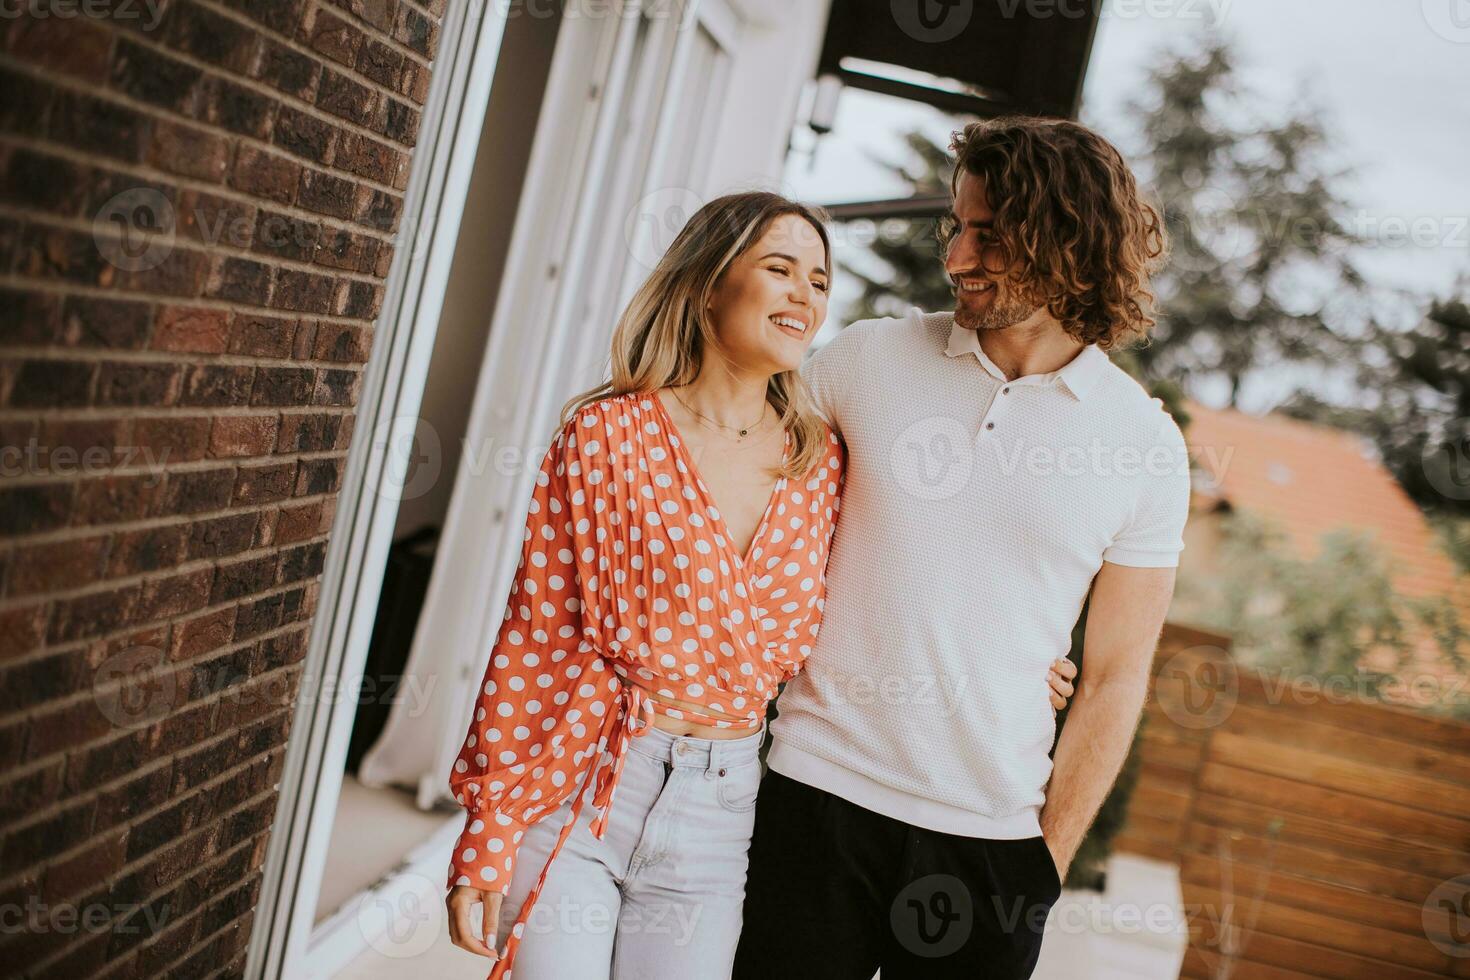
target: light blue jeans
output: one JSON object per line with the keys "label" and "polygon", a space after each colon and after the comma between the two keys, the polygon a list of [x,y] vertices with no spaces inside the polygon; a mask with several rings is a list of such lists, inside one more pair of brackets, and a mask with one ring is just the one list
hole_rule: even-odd
{"label": "light blue jeans", "polygon": [[[759,754],[765,729],[737,739],[678,737],[651,727],[631,741],[611,807],[605,839],[598,841],[589,828],[597,813],[585,803],[574,828],[554,863],[524,932],[514,965],[515,980],[578,980],[608,977],[624,980],[729,978],[741,929],[746,873],[760,773]],[[498,935],[505,938],[543,867],[573,803],[570,799],[528,829],[520,844],[511,886],[502,905]]]}

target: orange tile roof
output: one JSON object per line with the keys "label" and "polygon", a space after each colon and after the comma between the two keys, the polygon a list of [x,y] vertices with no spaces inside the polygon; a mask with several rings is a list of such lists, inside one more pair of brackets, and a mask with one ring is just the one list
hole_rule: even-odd
{"label": "orange tile roof", "polygon": [[1281,527],[1302,558],[1315,555],[1321,535],[1343,526],[1372,533],[1389,555],[1398,588],[1407,595],[1465,596],[1466,581],[1443,551],[1422,512],[1382,464],[1370,454],[1368,443],[1355,434],[1278,415],[1256,416],[1233,410],[1213,410],[1191,401],[1184,406],[1192,417],[1185,434],[1197,470],[1208,478],[1196,481],[1196,506],[1220,499],[1237,508],[1265,516]]}

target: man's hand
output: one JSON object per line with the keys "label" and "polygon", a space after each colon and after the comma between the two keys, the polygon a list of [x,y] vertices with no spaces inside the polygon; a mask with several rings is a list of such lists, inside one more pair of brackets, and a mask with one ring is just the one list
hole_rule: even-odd
{"label": "man's hand", "polygon": [[1089,673],[1088,683],[1080,688],[1054,752],[1053,765],[1040,818],[1041,829],[1063,878],[1100,806],[1114,782],[1130,749],[1146,697],[1154,655],[1174,590],[1175,567],[1132,567],[1105,561],[1093,584],[1083,644]]}
{"label": "man's hand", "polygon": [[1051,859],[1056,868],[1059,881],[1065,882],[1067,872],[1070,865],[1070,858],[1065,861],[1059,858],[1049,839],[1043,836],[1044,843],[1046,842],[1048,851]]}
{"label": "man's hand", "polygon": [[1057,659],[1049,670],[1048,677],[1051,704],[1058,712],[1064,708],[1075,689],[1071,682],[1077,675],[1077,665],[1067,657]]}
{"label": "man's hand", "polygon": [[[474,888],[470,886],[455,886],[448,894],[446,900],[451,938],[454,945],[469,952],[494,959],[498,959],[497,946],[497,925],[503,897],[499,892]],[[481,907],[483,940],[476,933],[472,925],[472,910],[477,903]]]}

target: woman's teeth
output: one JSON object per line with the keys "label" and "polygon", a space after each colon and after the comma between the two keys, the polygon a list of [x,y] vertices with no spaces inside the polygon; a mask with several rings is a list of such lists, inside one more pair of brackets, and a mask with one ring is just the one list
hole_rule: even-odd
{"label": "woman's teeth", "polygon": [[776,324],[790,328],[804,334],[807,327],[805,323],[794,318],[783,316],[773,316],[769,318]]}

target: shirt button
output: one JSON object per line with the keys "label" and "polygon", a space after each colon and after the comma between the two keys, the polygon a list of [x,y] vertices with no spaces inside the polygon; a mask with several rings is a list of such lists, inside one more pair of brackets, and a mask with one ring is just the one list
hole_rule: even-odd
{"label": "shirt button", "polygon": [[985,428],[989,430],[994,428],[994,422],[987,422]]}
{"label": "shirt button", "polygon": [[1010,390],[1010,388],[1005,386],[1002,390],[1003,395],[1004,394],[1008,394]]}

